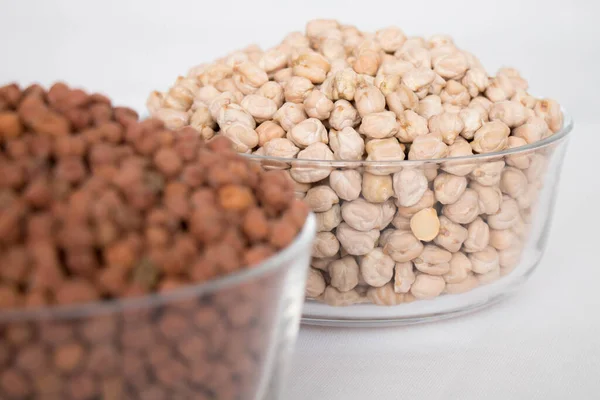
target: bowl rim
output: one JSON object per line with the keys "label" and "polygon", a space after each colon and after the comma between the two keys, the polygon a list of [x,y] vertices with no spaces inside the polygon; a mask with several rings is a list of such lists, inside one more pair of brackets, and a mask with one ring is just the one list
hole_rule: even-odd
{"label": "bowl rim", "polygon": [[327,167],[343,167],[356,168],[362,166],[373,168],[380,166],[417,166],[425,164],[492,161],[507,156],[516,156],[526,153],[530,153],[559,142],[566,138],[572,131],[574,127],[574,123],[573,119],[565,110],[561,108],[563,115],[563,125],[560,130],[544,139],[526,145],[495,152],[476,154],[465,156],[449,157],[433,159],[409,160],[405,159],[401,160],[388,160],[384,161],[366,160],[332,160],[304,159],[281,157],[276,157],[253,154],[241,153],[244,156],[255,161],[272,162],[276,161],[282,163],[299,165],[308,164],[312,167],[320,165]]}
{"label": "bowl rim", "polygon": [[27,309],[16,309],[0,311],[0,323],[39,320],[55,320],[94,317],[138,309],[153,308],[175,301],[188,299],[206,295],[241,284],[249,282],[282,268],[288,268],[295,260],[300,252],[306,250],[310,252],[313,238],[316,232],[316,219],[314,214],[310,211],[302,228],[292,243],[282,250],[259,264],[245,267],[234,273],[198,284],[186,286],[163,293],[154,293],[138,297],[115,299],[77,304],[49,306]]}

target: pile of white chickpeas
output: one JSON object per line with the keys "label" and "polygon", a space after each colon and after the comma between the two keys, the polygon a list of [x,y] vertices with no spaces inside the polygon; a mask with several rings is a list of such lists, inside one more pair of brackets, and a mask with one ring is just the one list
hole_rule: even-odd
{"label": "pile of white chickpeas", "polygon": [[[449,36],[408,37],[396,26],[368,33],[332,20],[313,20],[307,24],[305,33],[292,32],[278,45],[265,51],[253,45],[210,63],[195,66],[166,92],[151,92],[147,104],[151,115],[164,121],[170,130],[192,125],[206,141],[219,134],[230,138],[238,152],[261,156],[256,159],[271,168],[285,168],[294,182],[297,196],[305,201],[317,215],[318,229],[305,295],[335,306],[362,303],[392,305],[468,291],[511,272],[520,261],[548,161],[548,149],[534,149],[495,156],[496,152],[528,145],[546,138],[563,128],[563,114],[557,101],[537,98],[528,93],[528,84],[514,68],[502,68],[491,77],[474,55],[457,47]],[[484,158],[463,158],[479,154],[491,155]]]}

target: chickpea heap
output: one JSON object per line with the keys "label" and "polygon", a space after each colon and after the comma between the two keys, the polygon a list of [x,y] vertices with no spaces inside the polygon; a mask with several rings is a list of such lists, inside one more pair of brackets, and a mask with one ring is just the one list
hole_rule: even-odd
{"label": "chickpea heap", "polygon": [[[419,299],[430,299],[445,293],[460,293],[492,281],[512,270],[519,261],[548,160],[547,149],[494,157],[494,153],[535,143],[561,130],[564,118],[556,100],[538,99],[529,94],[527,81],[513,68],[503,68],[491,77],[474,55],[457,47],[449,36],[407,37],[400,28],[390,27],[371,34],[333,20],[316,20],[308,22],[305,33],[291,32],[280,45],[264,51],[254,45],[211,63],[194,67],[165,93],[151,92],[147,105],[150,113],[174,129],[192,125],[206,138],[218,135],[230,138],[237,150],[274,169],[284,169],[294,181],[296,193],[316,213],[319,225],[306,296],[337,306],[368,302],[383,305],[393,305]],[[490,154],[489,158],[468,160],[450,158]],[[405,159],[422,163],[399,163]]]}
{"label": "chickpea heap", "polygon": [[[206,144],[193,128],[168,131],[158,119],[139,122],[135,111],[113,106],[107,97],[72,89],[59,82],[46,91],[35,84],[23,90],[14,84],[0,87],[0,398],[121,399],[233,399],[252,398],[269,342],[281,286],[282,273],[274,273],[209,294],[192,294],[169,301],[162,295],[158,306],[122,307],[111,300],[145,295],[195,285],[259,263],[292,243],[303,225],[309,209],[294,197],[294,188],[283,171],[263,171],[259,165],[239,155],[223,137]],[[51,313],[59,306],[92,303],[99,308],[109,304],[114,312],[100,312],[90,304],[86,312],[58,318],[12,318],[16,311]]]}

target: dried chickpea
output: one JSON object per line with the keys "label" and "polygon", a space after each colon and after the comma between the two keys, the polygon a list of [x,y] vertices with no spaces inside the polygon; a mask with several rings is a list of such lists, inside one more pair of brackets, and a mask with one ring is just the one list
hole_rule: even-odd
{"label": "dried chickpea", "polygon": [[479,184],[475,182],[471,182],[468,186],[478,194],[478,196],[480,213],[485,214],[493,214],[497,213],[500,208],[500,205],[502,201],[502,192],[498,187],[494,186],[486,186]]}
{"label": "dried chickpea", "polygon": [[375,248],[375,245],[380,235],[379,229],[373,229],[369,231],[363,232],[353,229],[347,223],[343,222],[336,228],[336,235],[341,245],[348,253],[348,254],[357,256],[366,254]]}
{"label": "dried chickpea", "polygon": [[330,114],[329,120],[328,121],[331,127],[338,131],[340,131],[347,127],[353,127],[357,125],[360,121],[360,117],[357,110],[352,106],[352,104],[345,100],[338,100],[334,103],[334,107]]}
{"label": "dried chickpea", "polygon": [[411,285],[410,293],[418,299],[429,299],[434,298],[438,296],[444,291],[446,284],[443,277],[439,276],[433,276],[426,274],[420,274],[416,276],[415,282]]}
{"label": "dried chickpea", "polygon": [[273,120],[279,124],[286,132],[289,132],[293,127],[307,118],[307,116],[304,110],[304,105],[289,102],[285,102],[274,115]]}
{"label": "dried chickpea", "polygon": [[436,198],[441,204],[453,204],[460,198],[467,188],[467,179],[462,176],[458,176],[446,173],[442,173],[435,178],[433,187]]}
{"label": "dried chickpea", "polygon": [[431,134],[422,135],[415,137],[411,146],[408,157],[409,160],[421,160],[443,158],[447,155],[448,147],[443,141],[441,135],[430,133]]}
{"label": "dried chickpea", "polygon": [[413,206],[419,202],[427,190],[428,188],[428,182],[422,170],[417,168],[405,168],[393,175],[393,186],[398,206],[408,207]]}
{"label": "dried chickpea", "polygon": [[471,262],[473,272],[480,274],[484,274],[489,272],[499,267],[499,255],[497,251],[492,247],[489,246],[480,251],[469,254],[468,257]]}
{"label": "dried chickpea", "polygon": [[452,257],[449,263],[450,267],[450,271],[443,275],[444,279],[447,284],[457,284],[467,279],[472,270],[472,265],[470,260],[464,253],[460,252],[456,252],[452,254]]}
{"label": "dried chickpea", "polygon": [[362,83],[357,86],[354,97],[356,109],[361,117],[371,114],[385,111],[385,97],[379,89],[373,85],[366,83]]}
{"label": "dried chickpea", "polygon": [[304,105],[305,111],[309,117],[314,118],[321,120],[325,120],[329,118],[332,111],[334,107],[334,103],[324,95],[321,91],[314,90],[304,99]]}
{"label": "dried chickpea", "polygon": [[329,184],[341,200],[342,199],[348,201],[356,200],[360,195],[362,188],[362,176],[358,171],[352,170],[335,170],[331,172],[329,179]]}
{"label": "dried chickpea", "polygon": [[474,221],[479,213],[478,195],[474,190],[467,188],[455,203],[445,205],[442,209],[442,214],[454,222],[461,224],[466,224]]}
{"label": "dried chickpea", "polygon": [[468,232],[467,237],[463,244],[463,248],[464,252],[471,253],[481,251],[487,247],[489,243],[490,232],[489,227],[479,216],[472,222],[467,226]]}
{"label": "dried chickpea", "polygon": [[447,145],[452,145],[464,128],[464,124],[458,113],[450,112],[444,112],[430,118],[428,123],[429,131],[432,133],[439,134]]}
{"label": "dried chickpea", "polygon": [[396,136],[404,143],[411,143],[419,136],[426,135],[429,131],[427,120],[410,109],[402,112],[398,117],[398,132]]}
{"label": "dried chickpea", "polygon": [[331,231],[337,227],[342,221],[340,206],[336,204],[331,208],[327,211],[314,214],[316,215],[317,231],[320,232]]}
{"label": "dried chickpea", "polygon": [[315,298],[321,295],[325,291],[326,285],[325,280],[322,274],[319,270],[313,268],[309,268],[308,276],[306,284],[305,295],[310,298]]}
{"label": "dried chickpea", "polygon": [[451,252],[455,253],[459,251],[468,236],[468,230],[461,225],[453,222],[445,216],[440,216],[439,219],[440,226],[438,235],[434,239],[435,244]]}
{"label": "dried chickpea", "polygon": [[520,170],[516,168],[511,167],[507,167],[503,170],[499,186],[502,192],[508,195],[514,199],[518,199],[526,193],[528,189],[528,183],[527,178],[524,173]]}
{"label": "dried chickpea", "polygon": [[284,90],[284,96],[286,102],[297,103],[303,103],[308,96],[311,92],[314,86],[310,80],[306,78],[298,76],[294,76],[287,81]]}
{"label": "dried chickpea", "polygon": [[362,189],[361,193],[366,200],[375,203],[382,203],[392,197],[394,193],[391,175],[375,175],[364,171],[362,181]]}
{"label": "dried chickpea", "polygon": [[301,148],[305,148],[312,144],[319,142],[327,144],[328,140],[327,131],[319,119],[314,118],[308,118],[295,125],[287,134],[287,138],[291,140],[295,145]]}
{"label": "dried chickpea", "polygon": [[333,189],[328,186],[324,185],[321,185],[310,188],[307,192],[304,201],[309,207],[312,211],[320,213],[325,212],[331,209],[334,205],[339,203],[339,199]]}
{"label": "dried chickpea", "polygon": [[411,218],[410,223],[411,230],[417,239],[424,241],[431,241],[438,235],[440,228],[440,222],[438,218],[436,210],[432,208],[427,208],[418,212]]}
{"label": "dried chickpea", "polygon": [[328,271],[331,278],[331,285],[341,292],[346,292],[355,288],[359,282],[360,269],[358,264],[353,256],[346,256],[338,260],[331,262],[328,267]]}
{"label": "dried chickpea", "polygon": [[390,111],[383,111],[381,112],[373,112],[367,115],[363,116],[361,124],[359,128],[359,133],[366,136],[367,138],[376,139],[381,139],[391,137],[398,133],[398,124],[396,120],[396,115]]}
{"label": "dried chickpea", "polygon": [[410,218],[419,211],[425,208],[429,208],[433,207],[435,203],[435,199],[433,191],[427,189],[423,195],[417,203],[411,206],[405,207],[398,203],[398,200],[396,200],[396,204],[398,208],[398,214],[404,217]]}
{"label": "dried chickpea", "polygon": [[315,240],[313,243],[313,248],[312,253],[313,257],[320,258],[324,258],[331,257],[338,253],[340,247],[340,243],[334,234],[330,232],[318,232]]}
{"label": "dried chickpea", "polygon": [[[521,155],[512,155],[504,157],[507,165],[518,168],[522,170],[527,169],[530,164],[530,157],[526,154]],[[527,145],[526,140],[520,137],[510,136],[508,139],[507,149],[515,148]]]}
{"label": "dried chickpea", "polygon": [[498,230],[509,229],[518,223],[520,217],[518,204],[515,200],[507,196],[503,196],[499,211],[497,213],[488,216],[487,221],[490,228]]}
{"label": "dried chickpea", "polygon": [[381,248],[375,248],[363,256],[360,261],[360,272],[366,283],[374,287],[380,287],[391,281],[394,273],[394,268],[395,264],[391,257],[385,254]]}
{"label": "dried chickpea", "polygon": [[415,111],[421,116],[428,120],[432,117],[436,115],[440,114],[444,111],[441,100],[440,96],[436,95],[430,95],[420,100],[420,101]]}
{"label": "dried chickpea", "polygon": [[336,159],[341,160],[361,160],[365,150],[365,143],[361,136],[351,127],[347,126],[340,131],[330,130],[328,141]]}

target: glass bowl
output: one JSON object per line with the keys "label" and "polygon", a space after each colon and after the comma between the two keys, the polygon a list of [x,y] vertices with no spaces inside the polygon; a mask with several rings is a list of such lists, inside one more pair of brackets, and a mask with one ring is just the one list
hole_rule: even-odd
{"label": "glass bowl", "polygon": [[204,284],[175,290],[165,294],[115,301],[19,311],[0,312],[0,399],[144,399],[249,399],[281,398],[281,386],[285,375],[287,362],[297,333],[302,305],[306,275],[315,228],[315,217],[311,214],[300,234],[290,246],[261,264]]}
{"label": "glass bowl", "polygon": [[494,153],[421,161],[339,161],[274,158],[258,155],[246,155],[267,168],[286,169],[294,181],[297,197],[305,199],[316,215],[318,232],[314,245],[302,322],[307,324],[345,326],[397,325],[414,323],[460,315],[496,302],[518,289],[534,271],[544,252],[551,223],[562,164],[573,123],[567,114],[561,131],[535,143]]}

